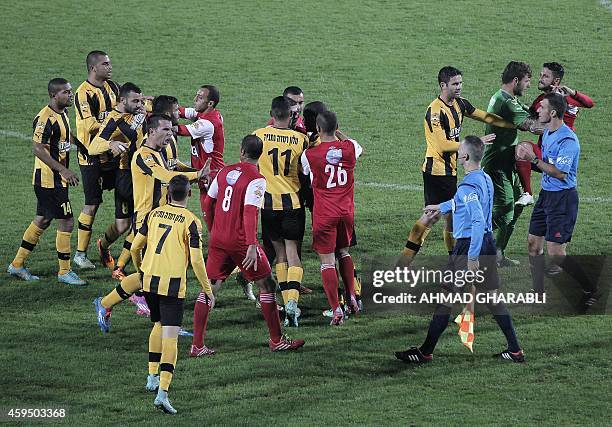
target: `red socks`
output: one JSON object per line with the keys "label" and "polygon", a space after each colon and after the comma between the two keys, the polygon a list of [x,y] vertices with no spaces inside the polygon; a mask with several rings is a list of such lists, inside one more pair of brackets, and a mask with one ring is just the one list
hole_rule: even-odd
{"label": "red socks", "polygon": [[[339,307],[338,294],[338,286],[339,284],[336,269],[334,264],[321,264],[321,274],[323,282],[324,290],[331,308],[334,312]],[[352,266],[352,259],[351,264]],[[354,293],[354,287],[353,290]]]}
{"label": "red socks", "polygon": [[261,306],[261,310],[269,330],[270,338],[274,342],[278,342],[281,338],[281,331],[280,320],[278,312],[274,293],[265,293],[261,292],[259,296],[259,301]]}
{"label": "red socks", "polygon": [[355,279],[354,265],[351,256],[347,254],[346,256],[339,258],[339,262],[340,274],[344,285],[347,301],[350,301],[350,297],[355,297],[354,277]]}
{"label": "red socks", "polygon": [[194,333],[192,343],[195,347],[202,348],[204,344],[204,339],[206,332],[206,327],[210,309],[210,300],[204,292],[200,292],[197,299],[194,309]]}
{"label": "red socks", "polygon": [[524,192],[532,194],[531,183],[531,163],[526,161],[518,160],[516,162],[516,167],[520,182]]}

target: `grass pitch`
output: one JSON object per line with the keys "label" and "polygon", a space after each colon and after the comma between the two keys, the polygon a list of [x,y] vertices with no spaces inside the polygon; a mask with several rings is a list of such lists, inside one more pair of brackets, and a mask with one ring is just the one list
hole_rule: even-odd
{"label": "grass pitch", "polygon": [[[188,106],[199,84],[212,83],[221,89],[220,109],[226,119],[226,161],[237,161],[240,138],[266,122],[270,99],[293,83],[304,89],[306,101],[321,100],[338,113],[342,129],[362,143],[366,151],[356,173],[356,219],[359,241],[354,258],[392,256],[403,246],[407,230],[420,214],[422,201],[420,164],[424,153],[423,116],[428,103],[437,95],[436,71],[450,63],[464,71],[464,96],[483,110],[500,84],[500,73],[510,59],[530,62],[535,75],[524,99],[527,103],[537,96],[537,77],[541,63],[556,60],[566,65],[565,83],[594,97],[596,108],[582,112],[576,123],[582,149],[579,173],[580,213],[570,251],[575,254],[610,255],[611,164],[606,147],[612,128],[609,115],[612,98],[605,83],[612,63],[612,11],[595,0],[498,3],[481,0],[435,3],[419,0],[367,2],[352,1],[287,3],[231,1],[212,3],[145,2],[92,4],[69,1],[13,3],[0,17],[1,52],[0,131],[4,151],[0,161],[5,187],[0,231],[1,265],[8,265],[36,208],[31,182],[31,121],[47,101],[46,84],[51,77],[64,76],[76,87],[87,77],[84,59],[89,50],[102,49],[110,53],[116,82],[134,81],[147,94],[173,94]],[[314,253],[305,250],[305,282],[317,292],[302,299],[303,324],[293,335],[308,340],[303,352],[271,355],[266,346],[267,335],[260,314],[230,280],[222,291],[210,319],[207,343],[219,351],[215,357],[199,360],[186,359],[189,339],[181,339],[171,398],[180,414],[171,421],[180,424],[393,424],[610,424],[612,334],[609,316],[557,317],[520,316],[514,321],[529,362],[521,366],[496,362],[488,356],[503,349],[504,340],[490,316],[480,315],[474,356],[461,347],[451,327],[440,341],[434,363],[414,369],[394,360],[392,352],[423,340],[429,317],[367,314],[333,330],[320,315],[326,304]],[[2,407],[66,407],[70,424],[154,424],[170,421],[153,411],[152,396],[144,392],[149,322],[134,315],[131,304],[114,309],[111,335],[100,336],[90,301],[115,285],[103,268],[82,275],[91,283],[86,289],[71,289],[57,283],[53,224],[29,260],[29,268],[43,280],[30,285],[4,276],[0,282]],[[509,255],[525,254],[529,208],[520,221],[509,247]],[[94,225],[94,237],[101,233],[112,217],[112,196],[107,193]],[[440,226],[434,229],[422,254],[443,253]],[[526,266],[513,272],[519,279],[507,285],[525,291],[531,286]],[[484,133],[484,125],[466,119],[462,135]],[[81,187],[70,191],[75,213],[84,205]],[[186,327],[191,327],[192,304],[185,313]],[[188,146],[183,139],[181,149],[183,159],[188,159]],[[192,281],[189,299],[193,302],[197,286]]]}

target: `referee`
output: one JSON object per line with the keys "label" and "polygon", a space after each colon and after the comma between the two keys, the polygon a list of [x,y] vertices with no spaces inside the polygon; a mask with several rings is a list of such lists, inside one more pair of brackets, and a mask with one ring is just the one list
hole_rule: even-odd
{"label": "referee", "polygon": [[576,134],[562,121],[568,105],[563,95],[550,93],[544,96],[538,109],[538,121],[547,127],[542,136],[542,159],[538,158],[530,147],[520,143],[517,149],[516,159],[530,161],[542,175],[542,189],[531,216],[528,239],[529,254],[534,292],[544,293],[544,276],[545,260],[543,251],[544,241],[546,241],[548,253],[554,263],[558,265],[580,284],[584,293],[580,308],[585,311],[599,299],[601,294],[589,280],[580,265],[571,257],[567,256],[566,248],[571,239],[578,212],[577,173],[580,151],[579,141]]}
{"label": "referee", "polygon": [[[490,293],[495,293],[499,287],[496,259],[496,246],[492,230],[493,185],[490,177],[480,169],[484,150],[484,142],[477,136],[468,136],[461,142],[458,152],[458,160],[465,170],[465,176],[452,199],[437,205],[427,205],[424,211],[432,211],[439,215],[452,214],[453,228],[453,237],[457,240],[451,254],[451,262],[455,270],[466,270],[477,271],[481,266],[484,273],[483,289]],[[396,358],[408,363],[423,363],[433,360],[433,352],[438,340],[448,325],[452,306],[440,304],[436,308],[424,344],[420,347],[413,347],[405,351],[395,353]],[[524,355],[518,344],[511,317],[503,303],[495,304],[489,302],[487,306],[507,339],[507,349],[494,356],[498,358],[516,362],[524,362]],[[458,288],[451,283],[443,292],[458,292]]]}

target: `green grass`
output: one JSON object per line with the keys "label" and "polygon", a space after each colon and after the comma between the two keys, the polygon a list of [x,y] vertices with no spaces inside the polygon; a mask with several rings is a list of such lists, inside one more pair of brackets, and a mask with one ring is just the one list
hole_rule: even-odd
{"label": "green grass", "polygon": [[[608,119],[612,100],[606,84],[612,56],[612,12],[594,0],[498,3],[480,0],[433,3],[422,0],[366,2],[347,1],[290,3],[237,1],[182,3],[153,1],[92,5],[81,2],[14,2],[0,17],[1,52],[0,129],[4,152],[0,159],[5,191],[0,228],[1,265],[9,264],[37,204],[31,186],[31,142],[14,134],[30,135],[32,119],[47,101],[46,84],[51,77],[65,76],[77,87],[85,78],[84,56],[94,48],[110,52],[116,82],[134,81],[148,94],[172,93],[188,105],[200,84],[213,83],[220,87],[226,130],[226,160],[236,161],[240,138],[266,122],[270,99],[292,83],[304,88],[307,102],[320,98],[338,113],[342,128],[362,143],[366,151],[357,172],[356,217],[359,242],[354,256],[387,257],[397,253],[422,206],[422,192],[371,186],[375,183],[421,186],[420,167],[424,150],[423,113],[437,93],[436,70],[451,63],[464,71],[464,96],[482,109],[499,86],[499,74],[510,59],[529,61],[535,74],[524,101],[529,102],[537,95],[537,76],[541,63],[556,60],[566,65],[566,83],[594,97],[595,109],[582,112],[576,123],[582,147],[579,181],[582,204],[570,252],[575,254],[610,255],[610,186],[612,170],[606,147],[612,128]],[[610,424],[612,334],[608,316],[560,317],[520,316],[514,320],[529,362],[521,366],[499,364],[488,356],[503,347],[503,340],[493,321],[482,315],[478,324],[476,353],[472,356],[460,345],[452,327],[439,342],[435,363],[414,369],[395,362],[392,352],[423,341],[429,317],[367,314],[335,330],[319,314],[326,306],[314,253],[305,250],[305,280],[317,293],[303,298],[304,322],[293,334],[308,340],[303,353],[271,355],[265,346],[266,335],[260,315],[231,282],[226,285],[210,318],[207,342],[218,350],[217,356],[203,360],[186,359],[188,340],[180,339],[179,358],[170,396],[181,413],[173,421],[180,425],[211,424],[429,424]],[[82,274],[91,283],[86,289],[71,289],[57,284],[53,225],[28,261],[30,269],[44,279],[31,285],[5,277],[0,284],[2,407],[67,407],[69,423],[154,424],[168,421],[152,410],[152,397],[144,392],[149,324],[125,304],[114,311],[112,335],[100,336],[90,301],[115,286],[105,270]],[[521,219],[509,247],[510,255],[525,255],[528,212]],[[530,286],[527,268],[523,267],[504,277],[510,287],[525,290]],[[112,217],[112,197],[108,194],[93,227],[98,236]],[[422,253],[442,254],[441,229],[436,227]],[[483,133],[484,125],[466,119],[462,135]],[[71,191],[72,206],[79,211],[84,198],[80,188]],[[192,305],[185,313],[186,326],[191,327]],[[188,299],[193,301],[197,286],[192,280]],[[188,146],[181,144],[182,158],[188,159]]]}

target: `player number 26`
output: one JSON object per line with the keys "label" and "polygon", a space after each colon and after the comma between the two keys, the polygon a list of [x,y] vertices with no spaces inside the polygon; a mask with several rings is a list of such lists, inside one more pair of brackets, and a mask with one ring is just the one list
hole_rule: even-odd
{"label": "player number 26", "polygon": [[333,188],[337,186],[345,186],[348,180],[348,175],[346,170],[342,169],[342,165],[341,162],[338,166],[334,166],[330,164],[326,165],[324,170],[329,176],[326,187],[329,188]]}

